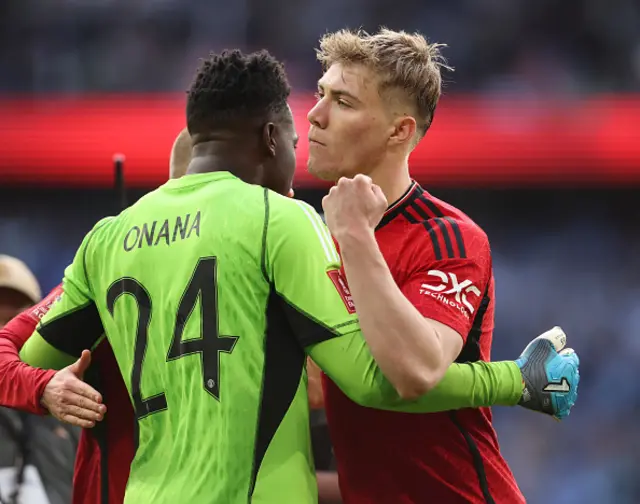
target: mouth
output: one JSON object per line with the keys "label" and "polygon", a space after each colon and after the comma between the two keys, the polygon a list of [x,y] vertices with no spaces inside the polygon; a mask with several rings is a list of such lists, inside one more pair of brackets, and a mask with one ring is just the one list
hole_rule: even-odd
{"label": "mouth", "polygon": [[314,139],[310,138],[309,139],[309,143],[310,145],[314,145],[325,146],[325,144]]}

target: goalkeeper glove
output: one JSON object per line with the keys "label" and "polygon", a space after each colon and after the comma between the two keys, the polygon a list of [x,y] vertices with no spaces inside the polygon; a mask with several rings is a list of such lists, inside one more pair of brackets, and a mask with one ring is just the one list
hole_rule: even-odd
{"label": "goalkeeper glove", "polygon": [[520,369],[524,380],[524,389],[519,405],[529,409],[550,415],[559,420],[568,416],[577,398],[579,379],[579,358],[571,348],[563,349],[566,344],[566,336],[560,327],[556,326],[530,342],[516,362]]}

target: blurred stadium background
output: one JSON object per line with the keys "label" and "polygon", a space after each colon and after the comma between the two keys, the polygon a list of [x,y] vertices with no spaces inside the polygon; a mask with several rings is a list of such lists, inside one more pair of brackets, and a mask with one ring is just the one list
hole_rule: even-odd
{"label": "blurred stadium background", "polygon": [[[166,180],[171,140],[184,125],[184,94],[201,56],[222,48],[268,49],[284,60],[295,92],[292,104],[301,138],[306,138],[306,115],[320,70],[313,53],[318,37],[327,30],[361,26],[374,31],[380,23],[394,29],[419,30],[432,40],[449,44],[445,54],[457,71],[445,75],[446,87],[433,127],[412,158],[413,175],[429,190],[469,213],[488,233],[492,242],[497,282],[497,315],[493,359],[513,358],[533,336],[555,324],[563,325],[582,360],[580,401],[562,425],[518,409],[495,409],[495,421],[505,454],[530,504],[640,504],[640,381],[637,374],[640,361],[640,125],[640,4],[635,0],[510,1],[504,0],[403,0],[271,0],[24,0],[0,3],[0,253],[20,257],[35,272],[44,293],[58,284],[82,237],[100,217],[120,210],[113,189],[113,153],[123,152],[130,202]],[[33,451],[56,469],[40,469],[52,503],[68,502],[65,487],[70,481],[74,433],[63,433],[54,422],[31,422]],[[326,188],[318,185],[305,172],[307,145],[301,141],[296,195],[318,206]],[[0,464],[12,465],[14,451],[6,437],[0,437]]]}

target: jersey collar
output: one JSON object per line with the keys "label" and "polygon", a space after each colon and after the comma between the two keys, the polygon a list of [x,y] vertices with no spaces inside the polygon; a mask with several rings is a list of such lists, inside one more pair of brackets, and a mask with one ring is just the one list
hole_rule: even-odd
{"label": "jersey collar", "polygon": [[385,214],[376,228],[376,231],[389,223],[399,215],[415,200],[424,192],[416,181],[412,181],[410,185],[403,195],[390,205],[385,212]]}
{"label": "jersey collar", "polygon": [[217,172],[212,172],[193,174],[187,174],[179,178],[170,180],[165,184],[169,187],[182,187],[194,185],[227,179],[238,178],[229,171],[215,171]]}

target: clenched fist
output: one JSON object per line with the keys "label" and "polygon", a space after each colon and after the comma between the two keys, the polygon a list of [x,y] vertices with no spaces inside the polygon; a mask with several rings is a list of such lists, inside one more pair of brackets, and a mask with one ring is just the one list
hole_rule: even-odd
{"label": "clenched fist", "polygon": [[337,183],[322,200],[322,205],[324,210],[326,222],[334,238],[340,242],[342,238],[367,232],[372,233],[384,214],[388,206],[387,200],[379,186],[373,184],[371,178],[365,175],[359,174],[352,179],[342,178]]}

